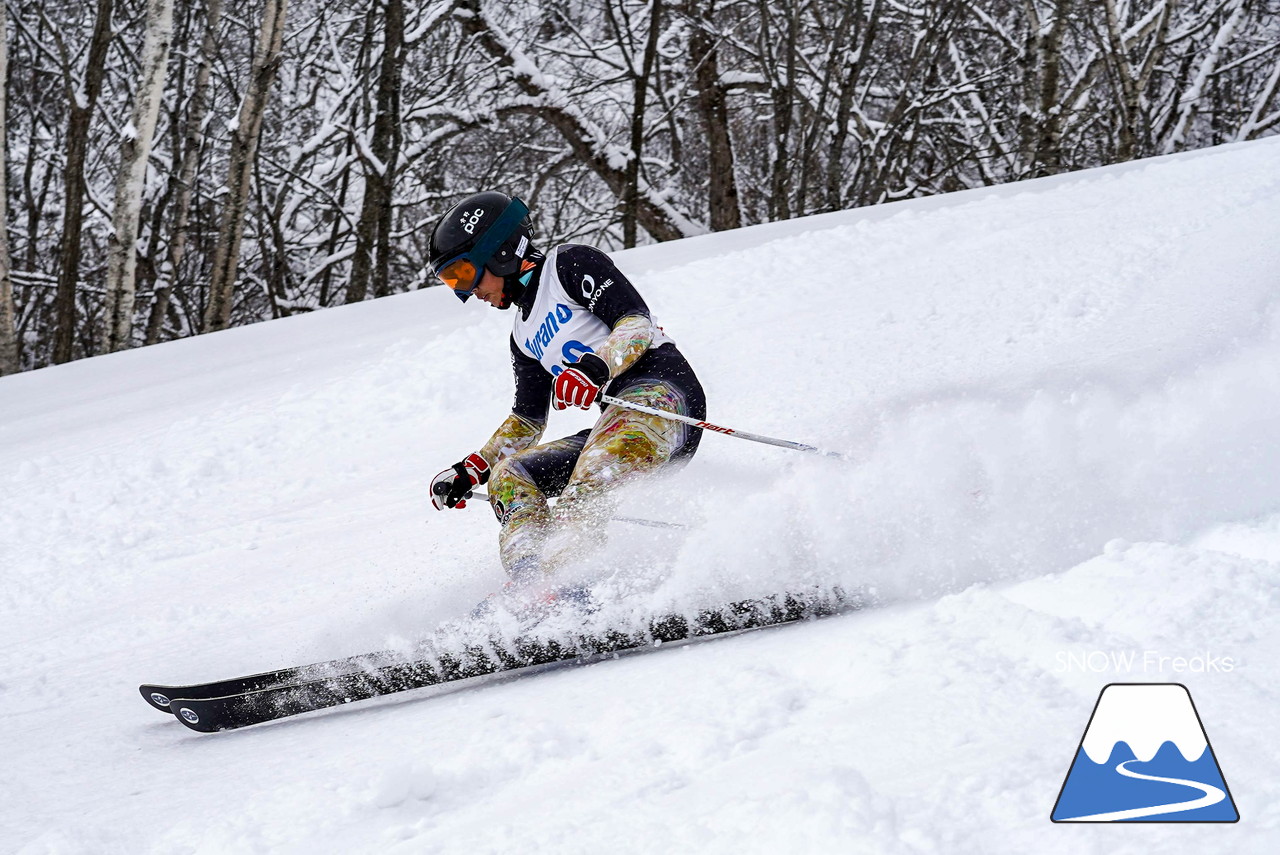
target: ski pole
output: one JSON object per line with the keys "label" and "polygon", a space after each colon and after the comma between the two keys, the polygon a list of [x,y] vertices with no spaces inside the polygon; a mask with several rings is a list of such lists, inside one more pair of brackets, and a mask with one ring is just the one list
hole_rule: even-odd
{"label": "ski pole", "polygon": [[847,456],[839,452],[825,450],[794,441],[764,436],[717,425],[690,417],[641,405],[611,396],[601,394],[600,399],[605,403],[664,418],[681,422],[725,435],[761,443],[844,460],[849,460]]}
{"label": "ski pole", "polygon": [[[619,516],[613,516],[610,520],[657,528],[681,529],[688,528],[685,524],[640,518]],[[488,501],[488,494],[483,491],[473,491],[472,498]]]}

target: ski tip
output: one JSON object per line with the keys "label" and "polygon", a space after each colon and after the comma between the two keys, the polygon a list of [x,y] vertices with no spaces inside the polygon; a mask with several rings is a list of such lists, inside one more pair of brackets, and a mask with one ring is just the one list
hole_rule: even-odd
{"label": "ski tip", "polygon": [[180,723],[192,730],[204,733],[211,733],[222,729],[213,722],[207,710],[202,707],[206,705],[199,701],[184,699],[172,699],[170,711]]}
{"label": "ski tip", "polygon": [[139,687],[140,693],[145,702],[154,709],[164,713],[170,713],[171,695],[169,687],[144,684]]}

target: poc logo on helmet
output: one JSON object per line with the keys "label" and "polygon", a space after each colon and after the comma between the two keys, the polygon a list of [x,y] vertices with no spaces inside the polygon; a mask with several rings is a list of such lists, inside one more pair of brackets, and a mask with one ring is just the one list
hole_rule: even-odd
{"label": "poc logo on helmet", "polygon": [[461,221],[463,229],[469,234],[474,234],[476,227],[483,218],[484,214],[483,208],[478,208],[474,211],[469,213],[465,212],[463,213]]}

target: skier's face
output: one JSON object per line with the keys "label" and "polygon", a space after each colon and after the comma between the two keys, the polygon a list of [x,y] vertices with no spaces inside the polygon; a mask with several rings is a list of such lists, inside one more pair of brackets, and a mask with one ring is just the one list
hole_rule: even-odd
{"label": "skier's face", "polygon": [[496,308],[507,308],[503,304],[504,294],[503,296],[504,284],[503,279],[485,268],[481,280],[474,293],[476,297]]}

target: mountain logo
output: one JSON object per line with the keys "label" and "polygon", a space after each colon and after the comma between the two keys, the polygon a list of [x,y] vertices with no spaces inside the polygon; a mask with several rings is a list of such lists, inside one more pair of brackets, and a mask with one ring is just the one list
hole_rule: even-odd
{"label": "mountain logo", "polygon": [[1103,687],[1051,815],[1053,822],[1236,822],[1240,818],[1187,687],[1181,684],[1141,683],[1113,683]]}

